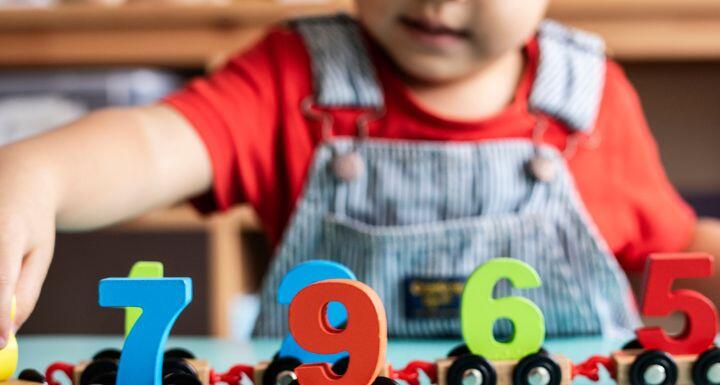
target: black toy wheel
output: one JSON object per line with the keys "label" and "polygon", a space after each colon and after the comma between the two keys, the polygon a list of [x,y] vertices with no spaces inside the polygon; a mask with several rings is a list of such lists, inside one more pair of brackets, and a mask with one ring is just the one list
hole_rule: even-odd
{"label": "black toy wheel", "polygon": [[513,371],[513,385],[559,385],[562,378],[562,373],[560,368],[554,360],[546,354],[536,353],[527,356],[520,360]]}
{"label": "black toy wheel", "polygon": [[119,361],[121,356],[121,351],[117,349],[111,348],[97,352],[92,358],[94,360],[108,359],[111,360]]}
{"label": "black toy wheel", "polygon": [[113,382],[118,370],[118,365],[115,360],[107,359],[100,359],[92,362],[84,369],[80,377],[80,381],[79,385],[85,385],[98,384],[107,385],[110,378],[113,378],[112,384]]}
{"label": "black toy wheel", "polygon": [[166,350],[164,354],[164,359],[174,358],[187,359],[194,359],[196,358],[194,354],[187,350],[182,348],[172,348],[167,350]]}
{"label": "black toy wheel", "polygon": [[396,381],[387,377],[379,376],[373,381],[372,385],[398,385],[400,384]]}
{"label": "black toy wheel", "polygon": [[462,344],[455,346],[449,353],[448,351],[447,357],[458,357],[471,354],[470,350],[466,344]]}
{"label": "black toy wheel", "polygon": [[39,372],[33,369],[24,369],[18,376],[18,380],[43,384],[46,383],[46,378]]}
{"label": "black toy wheel", "polygon": [[97,376],[91,380],[92,385],[115,385],[116,383],[116,379],[117,373],[113,372],[109,372],[111,373],[105,373],[98,376]]}
{"label": "black toy wheel", "polygon": [[176,374],[180,373],[185,374],[192,376],[197,377],[197,373],[195,369],[187,360],[180,358],[169,358],[164,360],[163,364],[162,373],[163,377],[164,377],[170,374]]}
{"label": "black toy wheel", "polygon": [[677,366],[673,358],[663,351],[657,350],[649,350],[638,355],[630,368],[629,377],[631,385],[675,385],[678,374]]}
{"label": "black toy wheel", "polygon": [[621,349],[626,350],[643,349],[643,347],[639,341],[638,339],[632,339],[623,345]]}
{"label": "black toy wheel", "polygon": [[284,357],[282,358],[276,359],[271,362],[263,374],[262,381],[262,385],[288,385],[297,378],[295,375],[294,370],[301,364],[299,360],[291,357]]}
{"label": "black toy wheel", "polygon": [[197,376],[184,373],[171,373],[164,376],[162,382],[163,385],[202,385],[202,383]]}
{"label": "black toy wheel", "polygon": [[714,348],[714,347],[707,350],[700,355],[694,364],[692,370],[692,378],[695,385],[720,385],[720,349]]}
{"label": "black toy wheel", "polygon": [[487,360],[480,356],[468,354],[460,356],[454,361],[448,370],[446,377],[446,381],[447,385],[469,385],[473,384],[480,385],[496,385],[496,373],[493,367]]}
{"label": "black toy wheel", "polygon": [[343,375],[346,373],[349,363],[349,356],[341,358],[332,365],[332,370],[335,374],[339,375]]}

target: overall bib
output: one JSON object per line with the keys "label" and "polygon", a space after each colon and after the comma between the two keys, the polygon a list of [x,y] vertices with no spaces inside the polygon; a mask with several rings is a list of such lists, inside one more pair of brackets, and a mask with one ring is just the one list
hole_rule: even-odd
{"label": "overall bib", "polygon": [[[460,324],[457,314],[414,315],[408,304],[408,279],[463,280],[484,262],[497,257],[509,257],[524,261],[536,269],[544,283],[538,288],[518,290],[501,280],[495,290],[497,296],[522,295],[536,303],[544,313],[548,336],[588,334],[614,335],[628,331],[639,324],[627,279],[585,209],[563,155],[558,149],[541,144],[543,116],[551,116],[566,124],[570,135],[591,132],[596,119],[604,83],[605,64],[604,45],[599,38],[546,21],[539,31],[540,61],[529,104],[538,117],[535,140],[516,139],[458,143],[386,140],[366,138],[366,114],[358,120],[358,137],[331,138],[331,121],[324,120],[325,140],[316,150],[304,190],[264,282],[261,297],[262,308],[254,331],[257,336],[278,336],[287,333],[287,306],[277,304],[277,288],[284,274],[296,264],[313,259],[328,259],[344,264],[357,274],[358,279],[376,290],[386,307],[389,335],[403,337],[459,336]],[[295,23],[307,46],[312,62],[315,92],[306,104],[324,108],[353,106],[381,111],[384,98],[357,24],[346,16],[305,19]],[[507,335],[512,333],[510,322],[497,322],[496,333]]]}

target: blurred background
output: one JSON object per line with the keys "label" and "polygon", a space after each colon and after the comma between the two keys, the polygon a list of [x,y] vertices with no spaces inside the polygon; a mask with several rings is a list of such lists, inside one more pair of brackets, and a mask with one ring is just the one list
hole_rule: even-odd
{"label": "blurred background", "polygon": [[[231,54],[257,40],[268,25],[290,17],[351,9],[351,0],[0,0],[0,145],[62,124],[98,107],[150,103],[183,84],[187,78],[204,73],[221,64]],[[222,215],[201,219],[190,207],[182,206],[156,212],[107,230],[86,234],[59,235],[55,259],[35,313],[24,327],[23,334],[64,333],[100,334],[121,332],[123,319],[118,313],[97,307],[97,282],[101,277],[126,275],[136,260],[163,260],[167,276],[191,276],[194,281],[194,301],[175,326],[174,333],[243,337],[248,331],[244,326],[258,304],[243,294],[256,289],[270,253],[252,211],[244,206]],[[671,180],[701,215],[720,216],[720,96],[720,0],[552,0],[550,17],[604,35],[612,56],[621,62],[639,92]]]}

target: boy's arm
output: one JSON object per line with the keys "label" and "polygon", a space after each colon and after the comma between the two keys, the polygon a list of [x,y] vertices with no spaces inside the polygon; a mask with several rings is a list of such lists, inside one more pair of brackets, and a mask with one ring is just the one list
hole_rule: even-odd
{"label": "boy's arm", "polygon": [[0,148],[0,259],[0,347],[5,346],[5,338],[12,327],[9,317],[11,298],[16,294],[18,306],[15,325],[19,326],[25,321],[34,307],[52,257],[56,223],[59,228],[73,230],[94,228],[132,217],[151,208],[167,205],[203,192],[209,188],[211,181],[210,161],[201,140],[183,117],[167,106],[158,105],[147,107],[105,110],[93,114],[67,126],[35,138]]}
{"label": "boy's arm", "polygon": [[688,247],[688,251],[693,252],[702,252],[709,253],[717,258],[716,265],[720,267],[720,220],[713,218],[700,218],[697,223],[691,245]]}
{"label": "boy's arm", "polygon": [[720,307],[720,220],[712,218],[700,218],[697,223],[692,241],[687,251],[692,252],[700,252],[707,253],[715,257],[714,265],[715,271],[712,278],[704,279],[689,280],[683,287],[697,290],[703,293],[710,298],[717,307]]}
{"label": "boy's arm", "polygon": [[202,142],[187,121],[171,108],[161,104],[148,107],[106,110],[91,115],[71,125],[8,149],[9,156],[16,153],[21,163],[25,158],[39,164],[52,181],[53,189],[51,193],[57,204],[57,226],[65,230],[77,230],[93,228],[130,218],[155,207],[168,205],[209,189],[211,178],[210,163]]}

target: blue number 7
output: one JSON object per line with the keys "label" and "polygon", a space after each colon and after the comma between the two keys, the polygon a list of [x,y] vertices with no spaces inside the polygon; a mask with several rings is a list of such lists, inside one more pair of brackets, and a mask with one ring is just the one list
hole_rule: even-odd
{"label": "blue number 7", "polygon": [[120,308],[131,307],[142,308],[142,314],[126,338],[122,351],[116,385],[161,385],[162,359],[162,352],[172,326],[179,315],[192,299],[192,283],[190,278],[137,279],[121,278],[108,278],[100,281],[99,290],[99,306]]}

